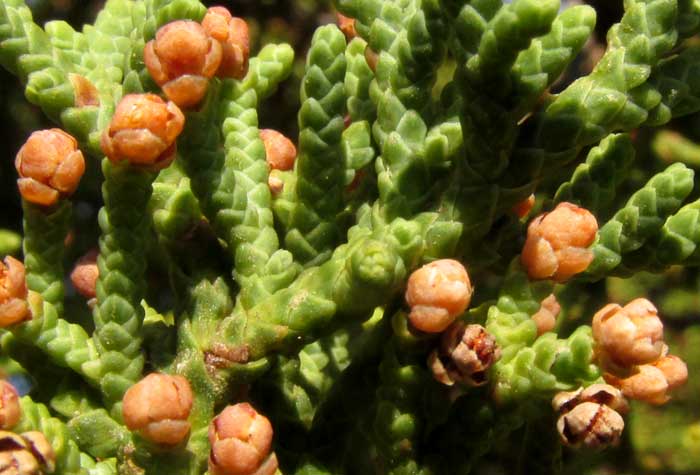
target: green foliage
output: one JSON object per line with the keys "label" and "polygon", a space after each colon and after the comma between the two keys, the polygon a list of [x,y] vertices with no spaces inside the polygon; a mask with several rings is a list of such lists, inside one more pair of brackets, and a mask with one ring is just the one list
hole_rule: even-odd
{"label": "green foliage", "polygon": [[[348,39],[334,24],[316,28],[305,56],[284,42],[257,46],[257,31],[247,74],[241,79],[211,78],[204,101],[186,112],[186,127],[177,142],[177,161],[159,172],[103,159],[99,140],[123,94],[160,91],[143,63],[143,48],[160,27],[176,19],[202,20],[207,7],[197,0],[108,0],[94,22],[78,31],[62,20],[38,26],[23,1],[0,1],[0,64],[20,79],[27,99],[73,135],[89,159],[88,172],[76,197],[46,208],[23,202],[23,253],[32,319],[0,331],[0,371],[28,387],[18,431],[41,430],[57,454],[57,474],[202,474],[210,451],[207,431],[212,418],[227,404],[249,400],[272,420],[281,472],[302,475],[365,473],[404,475],[499,473],[520,465],[522,473],[584,473],[585,456],[562,457],[550,401],[557,392],[601,382],[589,317],[610,298],[622,303],[646,291],[655,295],[688,341],[677,345],[696,368],[697,275],[690,269],[700,265],[700,201],[694,188],[698,135],[682,135],[685,117],[700,111],[700,52],[692,36],[700,31],[700,5],[690,0],[625,0],[623,17],[608,32],[607,49],[590,73],[574,71],[603,10],[587,6],[563,8],[559,1],[514,0],[336,0],[335,8],[354,19],[358,37]],[[409,274],[426,263],[443,257],[463,261],[475,287],[472,304],[459,320],[484,325],[501,350],[483,388],[449,387],[436,382],[426,361],[441,339],[410,327],[404,294]],[[568,284],[531,280],[519,259],[527,227],[512,208],[537,190],[537,204],[530,216],[566,200],[589,209],[601,223],[588,270]],[[154,370],[186,377],[194,393],[190,439],[166,452],[124,427],[120,400],[130,386]],[[645,430],[645,420],[658,414],[633,411],[625,470],[648,466],[641,453],[651,453],[672,471],[697,469],[697,419],[684,420],[680,405],[697,402],[697,394],[681,393],[679,406],[663,416],[684,426],[663,436]],[[284,130],[297,132],[298,157],[292,170],[270,170],[260,132],[272,116],[287,117],[298,108],[297,121]],[[89,310],[66,283],[66,264],[99,241],[97,296]],[[563,309],[555,328],[540,335],[533,316],[552,292],[559,296]],[[0,252],[16,255],[21,240],[13,231],[1,229]],[[300,80],[299,104],[284,103],[289,78]],[[661,164],[645,150],[651,132]],[[102,207],[95,221],[85,210],[88,201]],[[682,463],[665,457],[675,446],[684,455]],[[80,84],[95,87],[94,97],[81,97]],[[658,290],[664,281],[678,284],[669,294]],[[674,131],[645,129],[673,121]],[[282,183],[282,189],[269,186],[270,176]],[[654,278],[640,271],[667,272]],[[635,275],[632,280],[603,279]]]}

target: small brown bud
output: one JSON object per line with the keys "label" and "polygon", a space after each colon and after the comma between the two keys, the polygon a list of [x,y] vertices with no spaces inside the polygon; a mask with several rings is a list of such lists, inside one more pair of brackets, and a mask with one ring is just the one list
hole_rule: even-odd
{"label": "small brown bud", "polygon": [[222,61],[222,54],[221,45],[210,37],[198,23],[188,20],[178,20],[167,24],[160,28],[156,34],[156,38],[147,43],[144,50],[144,61],[147,68],[156,83],[160,86],[167,97],[180,107],[187,108],[198,104],[204,96],[208,88],[208,81],[214,74]]}
{"label": "small brown bud", "polygon": [[44,206],[49,206],[55,204],[61,196],[65,197],[70,195],[76,190],[85,170],[85,162],[82,154],[77,147],[77,141],[70,135],[59,129],[50,129],[34,132],[20,149],[15,160],[15,166],[20,177],[17,181],[20,193],[24,199],[33,203]]}
{"label": "small brown bud", "polygon": [[465,325],[461,322],[454,322],[442,335],[439,349],[432,352],[429,358],[429,364],[436,379],[442,383],[451,386],[456,382],[460,382],[468,386],[481,386],[487,382],[487,371],[500,357],[500,350],[494,338],[481,325],[475,324]]}
{"label": "small brown bud", "polygon": [[19,401],[19,396],[13,385],[4,380],[0,380],[0,429],[10,429],[18,423],[21,417],[21,411]]}
{"label": "small brown bud", "polygon": [[55,471],[56,461],[56,456],[52,446],[42,432],[35,431],[22,433],[21,436],[27,444],[27,448],[46,473],[52,473]]}
{"label": "small brown bud", "polygon": [[409,278],[405,297],[406,301],[411,308],[409,319],[412,325],[418,330],[430,333],[438,333],[444,331],[469,305],[473,291],[467,272],[463,265],[458,261],[449,259],[442,259],[430,263],[413,272]]}
{"label": "small brown bud", "polygon": [[539,215],[528,225],[527,239],[521,255],[521,261],[531,279],[550,279],[560,282],[564,282],[574,275],[584,271],[593,259],[593,254],[588,248],[594,241],[598,228],[596,219],[588,210],[565,202],[559,204],[553,211]]}
{"label": "small brown bud", "polygon": [[268,178],[268,186],[270,190],[273,195],[277,195],[283,191],[284,185],[284,181],[280,178],[271,174],[270,174]]}
{"label": "small brown bud", "polygon": [[23,264],[19,261],[8,255],[0,265],[0,328],[4,328],[31,318],[31,315],[27,301],[28,294],[25,281],[25,269]]}
{"label": "small brown bud", "polygon": [[594,315],[592,325],[593,335],[602,360],[608,359],[616,365],[624,367],[654,362],[661,356],[664,349],[663,336],[663,325],[653,304],[646,299],[640,298],[632,301],[623,307],[616,304],[608,304]]}
{"label": "small brown bud", "polygon": [[512,209],[513,213],[515,213],[521,219],[525,217],[529,214],[533,207],[535,203],[535,195],[531,194],[525,199],[516,204]]}
{"label": "small brown bud", "polygon": [[123,398],[123,414],[124,422],[131,431],[138,431],[145,438],[155,443],[167,446],[175,446],[185,440],[189,433],[190,429],[189,417],[193,402],[193,395],[188,380],[181,376],[175,376],[159,373],[151,373],[127,390]]}
{"label": "small brown bud", "polygon": [[344,34],[348,42],[355,38],[357,35],[356,27],[355,26],[356,20],[352,18],[345,16],[338,12],[336,12],[336,17],[339,28]]}
{"label": "small brown bud", "polygon": [[202,23],[203,29],[222,46],[222,60],[216,72],[217,77],[242,79],[247,73],[249,64],[250,48],[249,29],[247,23],[241,18],[233,17],[225,7],[217,6],[208,9]]}
{"label": "small brown bud", "polygon": [[538,336],[548,332],[552,331],[556,324],[556,319],[561,309],[561,308],[554,294],[551,294],[541,302],[540,308],[532,317],[537,327],[537,332]]}
{"label": "small brown bud", "polygon": [[582,402],[560,417],[557,423],[557,428],[563,443],[569,446],[601,449],[610,446],[617,445],[624,427],[624,422],[619,413],[606,405],[593,402]]}
{"label": "small brown bud", "polygon": [[78,260],[71,274],[71,282],[78,293],[87,298],[91,299],[96,297],[96,286],[99,275],[99,270],[97,265],[98,249],[92,249]]}
{"label": "small brown bud", "polygon": [[294,167],[294,163],[297,156],[297,151],[295,145],[286,137],[282,134],[272,129],[261,129],[259,133],[264,145],[266,153],[266,159],[270,169],[285,170],[290,170]]}
{"label": "small brown bud", "polygon": [[123,97],[119,103],[109,126],[104,132],[101,139],[101,149],[114,164],[125,160],[133,165],[159,169],[163,168],[169,165],[175,157],[176,145],[176,139],[182,131],[184,124],[184,116],[178,107],[172,102],[165,103],[161,98],[153,94],[131,94]]}
{"label": "small brown bud", "polygon": [[260,414],[248,403],[240,403],[226,408],[212,421],[209,427],[209,439],[211,446],[209,461],[209,469],[212,475],[271,475],[275,473],[278,464],[275,454],[271,452],[273,429],[268,419]]}
{"label": "small brown bud", "polygon": [[5,451],[0,451],[0,474],[5,475],[41,475],[40,467],[38,462],[32,454],[26,450],[7,450]]}

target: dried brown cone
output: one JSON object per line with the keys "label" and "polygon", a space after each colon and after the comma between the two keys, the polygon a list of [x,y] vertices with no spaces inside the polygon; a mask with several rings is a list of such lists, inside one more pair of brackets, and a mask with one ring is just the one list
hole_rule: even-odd
{"label": "dried brown cone", "polygon": [[96,286],[99,275],[99,270],[97,265],[98,249],[92,249],[78,260],[70,276],[72,284],[78,293],[84,297],[91,299],[96,298]]}
{"label": "dried brown cone", "polygon": [[553,409],[561,414],[557,422],[557,428],[563,443],[569,446],[599,449],[618,444],[624,426],[624,422],[620,414],[628,411],[628,403],[617,388],[604,384],[594,384],[585,389],[581,388],[575,391],[557,393],[552,402]]}
{"label": "dried brown cone", "polygon": [[0,265],[0,328],[4,328],[21,322],[31,318],[31,314],[27,300],[28,293],[25,281],[25,269],[23,264],[19,261],[8,255]]}
{"label": "dried brown cone", "polygon": [[20,177],[17,182],[20,193],[25,200],[43,206],[50,206],[56,203],[60,197],[70,196],[76,190],[85,170],[85,162],[82,153],[77,147],[77,141],[70,135],[59,129],[48,129],[34,132],[20,149],[15,160],[15,166]]}
{"label": "dried brown cone", "polygon": [[12,384],[4,380],[0,380],[0,429],[10,429],[18,423],[21,417],[21,410],[19,402],[19,397],[18,393]]}
{"label": "dried brown cone", "polygon": [[624,421],[619,413],[606,405],[592,402],[584,402],[577,405],[570,411],[560,417],[557,423],[557,429],[564,444],[573,447],[585,447],[595,449],[600,449],[618,444],[624,427]]}
{"label": "dried brown cone", "polygon": [[190,429],[189,417],[193,402],[193,394],[188,380],[181,376],[175,376],[159,373],[151,373],[127,390],[123,398],[122,412],[125,424],[131,431],[138,431],[141,436],[150,441],[163,446],[175,446],[183,442],[188,437]]}
{"label": "dried brown cone", "polygon": [[155,39],[148,42],[144,50],[144,62],[154,81],[160,86],[167,97],[181,108],[188,108],[197,105],[202,99],[207,91],[210,78],[214,76],[222,61],[222,49],[220,43],[209,36],[205,30],[199,23],[188,20],[177,20],[163,26],[157,31]]}
{"label": "dried brown cone", "polygon": [[450,259],[442,259],[427,264],[413,272],[409,278],[405,295],[406,301],[411,308],[409,320],[413,327],[421,331],[429,333],[438,333],[444,331],[469,305],[473,291],[466,269],[460,262]]}
{"label": "dried brown cone", "polygon": [[202,23],[203,29],[215,40],[221,45],[222,53],[222,60],[215,74],[219,77],[241,79],[248,73],[250,51],[250,38],[248,25],[243,19],[235,17],[224,7],[216,6],[208,9]]}
{"label": "dried brown cone", "polygon": [[557,282],[564,282],[574,275],[584,271],[593,259],[593,254],[588,248],[594,241],[598,228],[597,222],[594,216],[587,210],[570,203],[565,202],[559,204],[554,210],[548,213],[544,213],[532,220],[528,227],[527,238],[521,256],[521,261],[531,279],[551,279]]}
{"label": "dried brown cone", "polygon": [[493,336],[488,333],[485,328],[477,324],[466,325],[461,322],[455,322],[442,334],[439,347],[430,354],[428,363],[436,380],[451,387],[456,382],[471,386],[480,386],[487,383],[487,371],[500,357],[500,350]]}
{"label": "dried brown cone", "polygon": [[627,368],[636,365],[652,363],[661,357],[665,347],[663,340],[663,324],[654,305],[646,299],[640,298],[632,301],[623,307],[616,304],[608,304],[594,315],[592,323],[593,334],[596,344],[596,351],[600,365],[609,370],[613,367]]}
{"label": "dried brown cone", "polygon": [[178,107],[172,102],[167,103],[155,94],[131,94],[123,97],[118,105],[110,124],[101,137],[101,147],[106,156],[114,163],[125,161],[136,166],[141,166],[156,170],[168,166],[175,157],[176,147],[176,140],[184,126],[184,116]]}
{"label": "dried brown cone", "polygon": [[7,475],[40,475],[44,473],[53,473],[55,469],[56,458],[54,450],[44,435],[39,432],[27,432],[20,435],[10,432],[0,431],[0,474]]}
{"label": "dried brown cone", "polygon": [[212,422],[209,427],[209,439],[211,446],[209,461],[209,470],[212,475],[271,475],[276,472],[278,465],[276,456],[271,450],[273,431],[272,427],[268,419],[260,414],[248,403],[241,403],[226,407]]}

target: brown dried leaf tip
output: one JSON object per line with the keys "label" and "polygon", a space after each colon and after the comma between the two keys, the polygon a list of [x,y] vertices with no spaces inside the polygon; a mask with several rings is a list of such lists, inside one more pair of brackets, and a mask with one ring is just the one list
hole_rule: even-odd
{"label": "brown dried leaf tip", "polygon": [[517,203],[512,209],[513,213],[517,215],[521,219],[527,216],[530,212],[534,206],[535,202],[535,195],[531,194],[525,199]]}
{"label": "brown dried leaf tip", "polygon": [[413,327],[421,331],[431,333],[438,333],[444,331],[469,305],[473,291],[469,277],[465,268],[460,262],[450,259],[442,259],[430,263],[413,272],[409,278],[405,297],[406,301],[411,308],[409,319]]}
{"label": "brown dried leaf tip", "polygon": [[33,475],[50,474],[55,471],[56,457],[53,448],[44,435],[40,432],[33,431],[24,433],[20,435],[0,430],[0,474],[7,475]]}
{"label": "brown dried leaf tip", "polygon": [[59,129],[48,129],[34,132],[20,149],[15,160],[15,166],[20,177],[17,183],[22,197],[29,202],[44,206],[49,206],[55,204],[59,198],[69,196],[76,190],[85,170],[85,163],[82,153],[77,147],[77,141],[70,135]]}
{"label": "brown dried leaf tip", "polygon": [[103,133],[101,140],[101,147],[106,156],[114,163],[126,161],[133,165],[149,167],[155,169],[161,169],[169,165],[175,157],[176,147],[176,139],[184,127],[184,116],[178,107],[172,102],[167,103],[155,94],[132,94],[124,96],[118,105],[109,126]]}
{"label": "brown dried leaf tip", "polygon": [[97,265],[98,249],[92,249],[78,260],[70,276],[72,284],[79,294],[86,298],[91,299],[96,297],[96,286],[99,275],[99,270]]}
{"label": "brown dried leaf tip", "polygon": [[557,428],[563,443],[569,446],[578,448],[583,447],[595,449],[600,449],[618,444],[624,427],[624,422],[620,413],[624,413],[629,409],[626,401],[619,390],[611,386],[603,384],[595,384],[586,388],[571,392],[562,392],[557,394],[552,401],[553,409],[561,414],[557,422]]}
{"label": "brown dried leaf tip", "polygon": [[214,76],[222,61],[222,49],[219,42],[210,37],[202,26],[194,21],[186,20],[179,20],[167,24],[160,28],[156,34],[156,38],[147,43],[144,50],[144,62],[154,81],[160,86],[167,97],[177,105],[184,108],[192,107],[199,103],[207,92],[209,79]]}
{"label": "brown dried leaf tip", "polygon": [[434,350],[429,357],[428,363],[436,380],[451,387],[456,381],[469,386],[481,386],[487,382],[487,371],[500,357],[500,349],[497,344],[494,337],[486,332],[485,328],[477,324],[466,325],[461,322],[455,322],[442,334],[439,349]]}
{"label": "brown dried leaf tip", "polygon": [[594,241],[598,228],[597,222],[594,216],[585,209],[572,204],[564,202],[559,204],[552,212],[542,214],[532,220],[528,227],[527,238],[521,256],[521,261],[531,279],[550,279],[560,282],[564,282],[574,275],[584,271],[593,259],[593,254],[588,248]]}
{"label": "brown dried leaf tip", "polygon": [[651,302],[643,298],[637,298],[623,307],[617,304],[608,304],[594,315],[592,323],[593,335],[596,342],[599,360],[608,360],[612,363],[622,367],[650,363],[660,358],[664,349],[663,336],[663,324],[660,319],[656,308]]}
{"label": "brown dried leaf tip", "polygon": [[276,472],[278,465],[276,456],[271,450],[273,431],[272,427],[268,419],[260,414],[248,403],[241,403],[226,407],[212,422],[209,427],[209,439],[211,446],[209,461],[209,470],[212,475],[271,475]]}
{"label": "brown dried leaf tip", "polygon": [[188,381],[183,376],[175,376],[159,373],[152,373],[128,389],[123,398],[123,404],[122,411],[125,424],[131,431],[137,431],[147,440],[165,446],[176,446],[186,439],[190,431],[190,424],[187,420],[190,414],[193,402],[193,394]]}
{"label": "brown dried leaf tip", "polygon": [[21,417],[21,411],[19,403],[19,396],[13,385],[4,380],[0,380],[0,429],[10,429],[18,423]]}
{"label": "brown dried leaf tip", "polygon": [[250,50],[250,38],[248,25],[243,19],[235,17],[223,6],[216,6],[208,9],[202,23],[203,29],[215,40],[220,44],[222,51],[222,60],[216,72],[216,77],[242,79],[248,73]]}
{"label": "brown dried leaf tip", "polygon": [[348,42],[357,37],[357,33],[355,25],[356,21],[355,19],[346,16],[336,11],[336,18],[338,25],[339,29],[343,32]]}
{"label": "brown dried leaf tip", "polygon": [[0,265],[0,328],[4,328],[31,318],[29,307],[27,301],[28,294],[25,281],[25,269],[23,264],[19,261],[8,255]]}

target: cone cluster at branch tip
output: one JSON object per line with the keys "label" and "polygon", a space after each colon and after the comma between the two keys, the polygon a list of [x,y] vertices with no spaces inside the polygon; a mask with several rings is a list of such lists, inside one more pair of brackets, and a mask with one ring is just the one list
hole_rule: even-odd
{"label": "cone cluster at branch tip", "polygon": [[557,282],[563,282],[586,269],[593,259],[593,253],[588,248],[595,239],[598,227],[595,217],[587,210],[567,202],[562,202],[554,210],[548,213],[544,213],[532,220],[528,227],[527,238],[521,256],[521,261],[531,279],[551,279]]}
{"label": "cone cluster at branch tip", "polygon": [[31,317],[29,307],[27,301],[27,289],[25,281],[25,267],[20,261],[8,255],[0,265],[0,328],[4,328],[21,322]]}
{"label": "cone cluster at branch tip", "polygon": [[77,141],[70,135],[59,129],[48,129],[34,132],[20,149],[15,160],[15,166],[20,177],[17,181],[20,193],[25,200],[43,206],[51,206],[58,202],[59,198],[69,196],[74,193],[85,171],[85,163],[82,153],[77,147]]}
{"label": "cone cluster at branch tip", "polygon": [[0,380],[0,429],[7,430],[15,426],[19,421],[21,417],[21,409],[19,403],[19,397],[17,391],[12,384],[5,380]]}
{"label": "cone cluster at branch tip", "polygon": [[228,406],[210,423],[208,436],[211,447],[209,462],[209,470],[212,475],[271,475],[276,472],[278,465],[276,455],[271,452],[273,429],[268,419],[260,414],[249,403],[240,403],[235,405]]}
{"label": "cone cluster at branch tip", "polygon": [[444,331],[469,305],[473,291],[467,271],[461,263],[452,259],[441,259],[425,265],[412,273],[408,280],[405,296],[406,302],[411,308],[409,319],[412,326],[421,331],[429,333],[438,333]]}
{"label": "cone cluster at branch tip", "polygon": [[189,108],[199,103],[206,93],[210,78],[214,76],[222,61],[222,51],[221,44],[210,37],[201,25],[193,21],[187,20],[179,20],[167,24],[158,30],[155,39],[148,42],[144,50],[144,61],[149,72],[155,81],[162,89],[167,98],[182,108]]}
{"label": "cone cluster at branch tip", "polygon": [[4,431],[0,431],[0,473],[11,475],[40,475],[53,473],[56,468],[56,455],[52,446],[41,432],[31,431],[20,434]]}
{"label": "cone cluster at branch tip", "polygon": [[184,116],[178,107],[172,102],[166,102],[154,94],[131,94],[123,97],[116,109],[109,126],[103,133],[101,140],[101,149],[113,164],[125,161],[135,166],[141,166],[159,170],[169,165],[175,157],[176,149],[176,140],[184,126]]}
{"label": "cone cluster at branch tip", "polygon": [[616,304],[608,304],[593,316],[593,334],[596,344],[596,356],[599,365],[604,371],[604,377],[607,382],[619,388],[626,397],[657,405],[666,403],[670,398],[668,392],[686,383],[688,375],[687,366],[680,358],[668,354],[668,348],[663,339],[663,324],[654,305],[646,299],[640,298],[632,301],[623,307]]}
{"label": "cone cluster at branch tip", "polygon": [[217,77],[241,79],[247,74],[249,65],[250,48],[249,29],[247,24],[243,19],[235,17],[225,8],[221,6],[216,6],[208,9],[201,25],[207,33],[222,46],[222,58],[219,66],[215,73]]}
{"label": "cone cluster at branch tip", "polygon": [[466,325],[458,320],[450,326],[441,336],[439,348],[430,353],[428,364],[436,380],[451,387],[456,381],[468,386],[481,386],[487,383],[487,371],[500,357],[500,350],[494,338],[481,325],[475,324]]}
{"label": "cone cluster at branch tip", "polygon": [[126,391],[123,400],[123,416],[126,426],[133,431],[137,431],[145,438],[157,444],[165,446],[176,446],[185,440],[189,434],[190,424],[188,420],[193,404],[193,395],[189,382],[183,376],[174,376],[158,373],[151,373]]}
{"label": "cone cluster at branch tip", "polygon": [[585,388],[581,388],[572,392],[560,392],[552,399],[552,405],[555,411],[560,414],[557,424],[557,428],[561,439],[564,444],[574,447],[584,447],[598,449],[618,445],[624,426],[624,422],[621,415],[627,412],[628,405],[621,392],[614,387],[604,384],[595,384]]}

